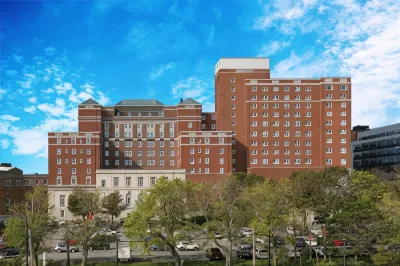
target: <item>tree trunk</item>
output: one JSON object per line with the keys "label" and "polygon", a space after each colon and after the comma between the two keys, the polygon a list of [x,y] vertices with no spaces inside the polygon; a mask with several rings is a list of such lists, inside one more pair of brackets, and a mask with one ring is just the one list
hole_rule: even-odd
{"label": "tree trunk", "polygon": [[66,241],[67,239],[67,265],[65,266],[70,266],[70,248],[69,241],[69,237],[67,237]]}
{"label": "tree trunk", "polygon": [[111,225],[113,225],[113,221],[114,215],[111,215],[111,219],[112,217],[111,221]]}
{"label": "tree trunk", "polygon": [[83,243],[82,248],[82,261],[81,266],[86,266],[88,254],[88,243],[86,242],[87,243]]}
{"label": "tree trunk", "polygon": [[182,262],[180,257],[175,248],[173,245],[168,245],[171,253],[173,255],[175,262],[175,266],[182,266]]}
{"label": "tree trunk", "polygon": [[226,266],[230,266],[232,265],[231,261],[232,263],[232,242],[229,242],[228,251],[228,253],[226,257]]}
{"label": "tree trunk", "polygon": [[31,266],[39,266],[39,264],[38,251],[36,250],[35,249],[32,255],[33,255],[33,264],[35,264]]}

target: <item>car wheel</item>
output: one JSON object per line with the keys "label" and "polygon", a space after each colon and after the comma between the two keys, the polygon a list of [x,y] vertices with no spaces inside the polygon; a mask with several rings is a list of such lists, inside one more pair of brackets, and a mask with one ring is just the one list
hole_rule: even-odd
{"label": "car wheel", "polygon": [[194,250],[197,251],[200,249],[196,247],[195,246]]}
{"label": "car wheel", "polygon": [[184,251],[186,249],[182,247],[178,250]]}
{"label": "car wheel", "polygon": [[72,249],[71,252],[74,253],[75,251],[75,249]]}
{"label": "car wheel", "polygon": [[61,253],[61,249],[58,249],[58,252]]}

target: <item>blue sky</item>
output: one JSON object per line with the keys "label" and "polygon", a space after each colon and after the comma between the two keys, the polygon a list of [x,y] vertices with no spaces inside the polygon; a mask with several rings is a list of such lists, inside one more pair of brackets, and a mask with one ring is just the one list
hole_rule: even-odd
{"label": "blue sky", "polygon": [[166,104],[176,104],[180,98],[192,97],[203,103],[205,110],[212,111],[214,106],[213,68],[220,57],[249,57],[262,56],[271,58],[272,78],[287,77],[351,76],[353,80],[353,107],[352,124],[367,124],[375,126],[399,122],[400,86],[400,2],[396,0],[367,1],[347,0],[320,1],[316,0],[279,0],[275,1],[249,0],[218,1],[194,0],[183,1],[144,0],[136,1],[1,1],[0,7],[0,162],[9,162],[29,173],[47,173],[47,131],[77,131],[77,104],[91,97],[103,104],[112,105],[123,99],[155,98]]}

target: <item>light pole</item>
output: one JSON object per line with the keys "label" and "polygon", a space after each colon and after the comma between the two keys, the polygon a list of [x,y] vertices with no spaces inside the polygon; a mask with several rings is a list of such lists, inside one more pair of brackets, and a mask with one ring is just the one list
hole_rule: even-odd
{"label": "light pole", "polygon": [[268,227],[269,225],[268,230],[268,266],[271,266],[271,247],[270,249],[271,245],[271,235],[270,220],[270,216],[268,216]]}

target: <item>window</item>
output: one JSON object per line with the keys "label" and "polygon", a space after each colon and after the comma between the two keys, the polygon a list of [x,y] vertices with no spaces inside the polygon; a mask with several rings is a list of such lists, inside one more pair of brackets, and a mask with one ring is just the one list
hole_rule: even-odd
{"label": "window", "polygon": [[86,177],[86,185],[91,185],[91,177]]}
{"label": "window", "polygon": [[60,155],[61,153],[61,149],[59,147],[57,150],[57,155]]}
{"label": "window", "polygon": [[251,164],[257,164],[257,159],[252,159],[251,162]]}
{"label": "window", "polygon": [[114,187],[118,187],[119,185],[119,177],[114,177],[113,180],[113,185]]}
{"label": "window", "polygon": [[220,168],[220,173],[224,173],[224,168]]}
{"label": "window", "polygon": [[145,178],[141,177],[138,177],[138,187],[143,187],[143,179]]}
{"label": "window", "polygon": [[91,168],[87,168],[87,174],[91,174]]}
{"label": "window", "polygon": [[205,158],[205,164],[209,164],[209,158]]}
{"label": "window", "polygon": [[11,186],[11,180],[5,180],[5,186]]}
{"label": "window", "polygon": [[209,149],[207,147],[205,150],[205,154],[209,154]]}
{"label": "window", "polygon": [[65,195],[60,195],[60,207],[65,207]]}
{"label": "window", "polygon": [[101,180],[101,187],[106,187],[106,180]]}
{"label": "window", "polygon": [[131,185],[131,177],[126,177],[126,187],[130,187]]}
{"label": "window", "polygon": [[231,92],[235,92],[235,87],[231,87]]}
{"label": "window", "polygon": [[231,82],[234,83],[235,82],[235,78],[231,78]]}
{"label": "window", "polygon": [[332,165],[332,159],[326,159],[326,165]]}
{"label": "window", "polygon": [[346,159],[341,159],[341,165],[346,165]]}
{"label": "window", "polygon": [[341,85],[340,88],[340,90],[347,90],[348,89],[347,85]]}
{"label": "window", "polygon": [[220,148],[220,154],[224,154],[224,148]]}
{"label": "window", "polygon": [[232,104],[231,109],[235,109],[235,104]]}
{"label": "window", "polygon": [[188,122],[188,128],[192,128],[192,122]]}
{"label": "window", "polygon": [[224,164],[224,158],[220,158],[220,164]]}
{"label": "window", "polygon": [[86,140],[86,144],[91,144],[91,138],[87,138]]}
{"label": "window", "polygon": [[341,148],[340,151],[340,153],[345,154],[346,152],[346,148]]}
{"label": "window", "polygon": [[273,159],[273,164],[279,164],[279,159]]}
{"label": "window", "polygon": [[87,164],[91,164],[91,158],[87,158]]}
{"label": "window", "polygon": [[344,102],[345,103],[341,103],[341,108],[345,108],[346,107],[346,103]]}
{"label": "window", "polygon": [[174,160],[170,160],[170,165],[173,166],[174,164]]}
{"label": "window", "polygon": [[72,168],[72,174],[76,174],[76,168]]}
{"label": "window", "polygon": [[190,164],[194,164],[195,162],[194,158],[190,158]]}
{"label": "window", "polygon": [[61,218],[65,218],[65,210],[60,210],[60,216]]}

